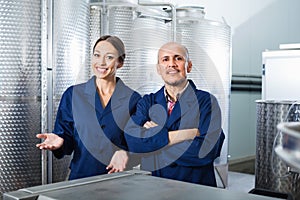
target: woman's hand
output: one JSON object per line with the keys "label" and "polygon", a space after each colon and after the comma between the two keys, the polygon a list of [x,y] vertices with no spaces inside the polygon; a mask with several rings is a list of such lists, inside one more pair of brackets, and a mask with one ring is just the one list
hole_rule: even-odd
{"label": "woman's hand", "polygon": [[119,150],[115,152],[111,159],[110,163],[107,167],[106,169],[109,170],[108,174],[114,173],[117,172],[121,172],[125,170],[128,160],[129,159],[128,156],[127,152],[123,150]]}
{"label": "woman's hand", "polygon": [[54,150],[58,149],[63,146],[64,139],[55,134],[51,133],[45,133],[41,134],[37,134],[36,137],[45,140],[42,143],[36,144],[36,148],[37,147],[40,149],[50,150]]}

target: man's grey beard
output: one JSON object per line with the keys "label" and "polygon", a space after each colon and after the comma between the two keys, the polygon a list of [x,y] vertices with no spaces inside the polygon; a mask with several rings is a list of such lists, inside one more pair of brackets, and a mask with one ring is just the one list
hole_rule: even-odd
{"label": "man's grey beard", "polygon": [[171,86],[178,86],[182,84],[188,80],[185,78],[183,78],[179,80],[174,82],[170,82],[166,81],[166,85],[167,84]]}

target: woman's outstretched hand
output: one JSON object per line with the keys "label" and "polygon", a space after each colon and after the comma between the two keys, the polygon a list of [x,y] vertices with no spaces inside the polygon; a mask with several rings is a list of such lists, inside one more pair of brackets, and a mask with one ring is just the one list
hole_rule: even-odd
{"label": "woman's outstretched hand", "polygon": [[40,134],[37,134],[36,137],[45,140],[42,143],[36,144],[36,148],[37,147],[40,149],[50,150],[54,150],[58,149],[63,146],[64,139],[55,134],[51,133],[44,133]]}

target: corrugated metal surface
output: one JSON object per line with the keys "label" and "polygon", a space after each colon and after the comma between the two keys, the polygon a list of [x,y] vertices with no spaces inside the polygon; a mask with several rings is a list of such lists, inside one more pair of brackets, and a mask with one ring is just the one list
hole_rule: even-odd
{"label": "corrugated metal surface", "polygon": [[280,133],[276,139],[278,133],[277,126],[280,123],[286,121],[295,121],[295,110],[300,110],[300,103],[293,105],[293,102],[289,101],[257,101],[257,124],[256,147],[255,179],[255,188],[269,189],[269,190],[292,194],[295,199],[300,199],[300,179],[299,174],[292,173],[288,174],[288,168],[287,164],[278,157],[273,150],[273,143],[275,139],[277,144],[282,144],[282,136]]}
{"label": "corrugated metal surface", "polygon": [[0,100],[0,197],[4,192],[41,184],[41,159],[40,152],[34,145],[39,141],[35,138],[35,134],[40,132],[40,118],[41,114],[40,110],[41,98],[40,94],[41,74],[41,9],[40,0],[11,0],[9,1],[0,1]]}
{"label": "corrugated metal surface", "polygon": [[[98,6],[91,6],[90,9],[90,55],[93,55],[92,54],[92,50],[94,45],[97,40],[101,35],[101,30],[102,26],[101,23],[102,19],[103,19],[101,14],[102,12],[102,7]],[[89,61],[90,59],[91,61],[91,56],[90,57]]]}
{"label": "corrugated metal surface", "polygon": [[[157,52],[161,45],[171,40],[171,36],[170,31],[171,30],[170,23],[166,23],[163,17],[164,11],[159,12],[159,9],[151,11],[149,15],[153,17],[143,16],[143,10],[139,11],[138,8],[139,15],[141,15],[134,19],[133,27],[130,31],[132,47],[127,49],[128,57],[127,61],[128,65],[124,66],[118,73],[118,74],[128,85],[142,94],[148,94],[146,93],[156,92],[163,84],[161,77],[157,74],[156,70],[157,58]],[[162,16],[162,18],[155,18],[158,16]]]}

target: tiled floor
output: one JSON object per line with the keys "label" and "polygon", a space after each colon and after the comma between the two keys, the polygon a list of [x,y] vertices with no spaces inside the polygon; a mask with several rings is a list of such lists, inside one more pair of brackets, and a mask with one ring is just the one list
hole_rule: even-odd
{"label": "tiled floor", "polygon": [[[230,190],[239,191],[247,193],[251,190],[254,189],[255,183],[255,177],[254,173],[255,169],[255,162],[254,158],[249,160],[233,164],[229,164],[228,179],[228,181],[226,189]],[[217,182],[218,186],[223,187],[223,185],[221,181],[217,175]]]}
{"label": "tiled floor", "polygon": [[228,172],[228,185],[227,189],[230,190],[245,192],[247,193],[254,188],[255,180],[255,175],[242,173],[234,172]]}
{"label": "tiled floor", "polygon": [[234,190],[238,191],[247,192],[247,194],[250,190],[254,189],[255,183],[255,158],[247,160],[237,163],[231,163],[229,164],[228,181],[228,187],[226,187],[230,190]]}
{"label": "tiled floor", "polygon": [[[239,191],[247,193],[254,188],[255,180],[255,176],[251,174],[242,173],[229,171],[228,174],[228,181],[226,189],[230,190]],[[223,188],[224,188],[224,186],[219,176],[216,176],[217,182],[218,187]]]}

